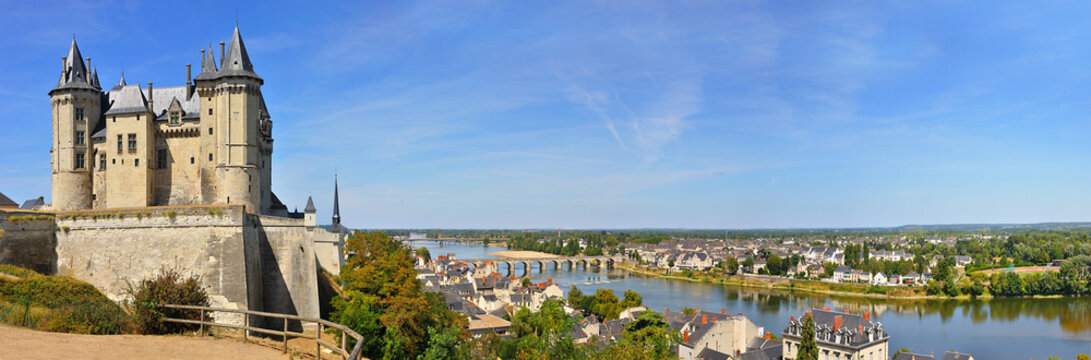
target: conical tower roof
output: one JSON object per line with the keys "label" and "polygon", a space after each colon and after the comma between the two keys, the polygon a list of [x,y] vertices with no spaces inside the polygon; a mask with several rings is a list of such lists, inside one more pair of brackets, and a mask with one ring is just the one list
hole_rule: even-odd
{"label": "conical tower roof", "polygon": [[97,71],[97,66],[93,68],[93,69],[90,81],[90,85],[98,89],[102,89],[101,88]]}
{"label": "conical tower roof", "polygon": [[88,69],[76,42],[74,35],[73,37],[68,54],[65,59],[63,66],[63,70],[57,86],[54,90],[62,89],[79,88],[97,90],[90,82]]}
{"label": "conical tower roof", "polygon": [[203,57],[201,64],[201,73],[193,80],[198,80],[215,79],[218,75],[218,71],[213,52],[211,46],[210,47],[207,53],[202,52]]}
{"label": "conical tower roof", "polygon": [[306,205],[304,211],[306,213],[316,213],[317,210],[314,205],[313,200],[311,196],[308,196],[307,204]]}
{"label": "conical tower roof", "polygon": [[339,211],[339,196],[337,180],[337,176],[335,173],[335,189],[334,202],[332,219],[332,223],[339,225],[341,221],[341,217]]}
{"label": "conical tower roof", "polygon": [[122,70],[121,75],[121,76],[118,82],[111,90],[111,91],[115,90],[119,90],[126,86],[127,85],[125,80],[124,73]]}
{"label": "conical tower roof", "polygon": [[224,57],[221,61],[219,76],[240,76],[261,79],[254,71],[253,65],[250,60],[238,27],[236,26],[231,40],[227,47]]}

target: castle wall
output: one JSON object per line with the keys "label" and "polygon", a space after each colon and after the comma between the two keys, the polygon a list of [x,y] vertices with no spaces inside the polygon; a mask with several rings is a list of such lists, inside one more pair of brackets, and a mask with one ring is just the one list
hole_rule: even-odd
{"label": "castle wall", "polygon": [[[315,259],[315,251],[311,241],[317,229],[304,226],[302,220],[268,216],[249,215],[261,247],[261,264],[264,277],[263,286],[265,311],[294,314],[306,317],[320,317],[319,306],[317,265]],[[268,323],[274,328],[282,323]]]}
{"label": "castle wall", "polygon": [[315,227],[313,245],[316,256],[316,260],[321,270],[323,270],[333,275],[339,275],[340,271],[340,249],[338,248],[339,234],[331,232],[321,228]]}
{"label": "castle wall", "polygon": [[154,191],[155,197],[154,203],[158,205],[195,205],[201,203],[201,190],[200,167],[196,161],[200,156],[200,139],[195,132],[199,131],[199,126],[188,124],[182,127],[172,127],[166,123],[158,124],[159,129],[156,133],[156,151],[164,148],[167,152],[167,161],[161,167],[158,163],[158,154],[156,154],[155,187]]}
{"label": "castle wall", "polygon": [[[107,130],[106,141],[108,145],[107,155],[109,163],[106,171],[107,185],[106,205],[110,208],[139,207],[153,204],[152,192],[154,180],[152,169],[154,157],[154,135],[152,131],[150,113],[107,115]],[[136,148],[129,148],[129,136],[135,136]]]}
{"label": "castle wall", "polygon": [[57,258],[55,250],[55,227],[52,215],[48,213],[29,211],[6,211],[0,210],[0,264],[9,264],[33,270],[45,274],[52,274]]}
{"label": "castle wall", "polygon": [[[214,205],[210,206],[184,206],[63,212],[57,213],[56,252],[56,273],[89,282],[113,300],[124,300],[129,285],[157,275],[164,269],[176,270],[185,275],[198,275],[209,294],[211,306],[238,309],[262,309],[261,297],[260,252],[255,236],[248,236],[246,217],[241,206]],[[241,323],[243,318],[225,314],[221,316],[225,321]]]}

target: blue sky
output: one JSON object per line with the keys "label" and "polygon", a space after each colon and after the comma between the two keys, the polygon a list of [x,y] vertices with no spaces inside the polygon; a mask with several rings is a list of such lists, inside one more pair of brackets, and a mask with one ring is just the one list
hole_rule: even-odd
{"label": "blue sky", "polygon": [[884,226],[945,223],[1091,221],[1091,22],[1086,21],[1091,2],[729,2],[624,0],[515,2],[471,1],[269,3],[105,1],[61,3],[5,2],[0,24],[0,191],[19,201],[49,193],[49,96],[73,32],[83,53],[97,65],[104,87],[116,82],[124,66],[127,81],[173,87],[184,83],[186,62],[199,69],[200,49],[230,38],[238,8],[238,21],[274,121],[273,190],[292,208],[314,194],[321,219],[329,219],[334,168],[340,173],[343,217],[347,225],[364,228],[624,228],[647,227],[730,228]]}

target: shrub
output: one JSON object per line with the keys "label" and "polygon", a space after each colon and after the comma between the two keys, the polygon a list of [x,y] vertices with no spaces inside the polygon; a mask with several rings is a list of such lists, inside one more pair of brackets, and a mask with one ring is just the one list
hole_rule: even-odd
{"label": "shrub", "polygon": [[[155,278],[142,280],[134,290],[131,286],[128,290],[131,300],[134,332],[145,334],[154,334],[175,333],[197,329],[200,325],[174,323],[161,321],[165,317],[193,320],[201,320],[199,311],[163,308],[162,304],[209,306],[208,294],[199,284],[199,280],[195,275],[185,278],[175,270],[166,270]],[[206,314],[204,321],[211,321],[211,316]]]}
{"label": "shrub", "polygon": [[35,271],[11,265],[5,264],[0,264],[0,273],[2,273],[20,278],[26,278],[31,276],[35,276],[42,275]]}
{"label": "shrub", "polygon": [[8,265],[0,265],[0,271],[21,278],[17,280],[0,279],[0,311],[7,309],[0,321],[9,324],[50,331],[95,334],[113,334],[120,333],[127,317],[119,306],[107,298],[90,284],[67,277],[42,275],[32,271]]}

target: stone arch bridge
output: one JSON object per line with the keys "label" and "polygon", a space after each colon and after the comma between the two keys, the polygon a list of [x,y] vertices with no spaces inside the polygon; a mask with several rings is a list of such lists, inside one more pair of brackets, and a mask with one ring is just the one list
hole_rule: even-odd
{"label": "stone arch bridge", "polygon": [[562,265],[568,264],[568,269],[572,269],[581,265],[585,267],[592,266],[604,266],[608,268],[612,268],[614,264],[624,261],[625,255],[605,255],[601,256],[588,256],[554,257],[526,258],[516,259],[460,259],[457,261],[473,265],[475,269],[488,263],[495,264],[498,272],[500,269],[500,264],[507,264],[507,272],[504,276],[512,276],[515,272],[515,264],[523,264],[522,276],[528,275],[532,265],[537,264],[539,273],[543,271],[551,264],[554,269],[558,270],[562,269]]}

